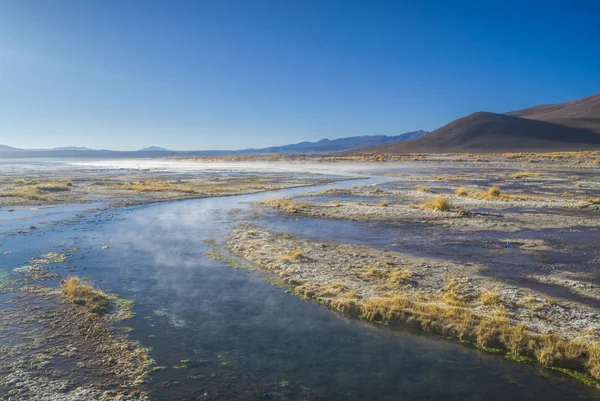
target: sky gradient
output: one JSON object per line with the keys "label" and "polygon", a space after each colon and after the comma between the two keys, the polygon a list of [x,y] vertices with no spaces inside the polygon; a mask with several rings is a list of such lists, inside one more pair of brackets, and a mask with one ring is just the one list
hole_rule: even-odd
{"label": "sky gradient", "polygon": [[232,149],[277,145],[318,139],[371,134],[395,135],[418,129],[432,130],[475,111],[504,112],[543,103],[566,101],[600,92],[600,6],[592,1],[547,2],[479,1],[334,1],[284,0],[156,1],[4,0],[0,4],[0,144],[28,148],[68,146],[130,150],[155,145],[175,150]]}

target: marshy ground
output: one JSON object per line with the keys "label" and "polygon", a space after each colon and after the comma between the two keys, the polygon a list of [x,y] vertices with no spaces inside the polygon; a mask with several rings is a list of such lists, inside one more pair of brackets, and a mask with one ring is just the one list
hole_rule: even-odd
{"label": "marshy ground", "polygon": [[[593,386],[598,375],[598,309],[600,305],[598,192],[600,181],[593,154],[575,168],[558,168],[551,157],[544,165],[506,156],[479,156],[450,156],[447,161],[395,160],[380,163],[376,158],[342,160],[250,162],[161,161],[157,169],[141,162],[135,169],[109,160],[98,167],[44,165],[35,169],[4,169],[2,192],[14,193],[1,197],[0,268],[0,399],[78,400],[99,399],[265,400],[394,400],[401,394],[411,400],[486,399],[558,400],[599,399],[599,392],[569,377],[569,373]],[[359,319],[386,324],[392,331],[361,323]],[[41,199],[29,199],[24,192],[31,190]],[[238,193],[245,195],[217,198],[212,196]]]}
{"label": "marshy ground", "polygon": [[36,173],[31,175],[16,174],[4,175],[0,178],[0,207],[61,205],[74,203],[111,202],[118,206],[162,201],[245,194],[299,186],[316,185],[333,180],[315,176],[298,176],[282,173],[261,174],[208,172],[203,174],[183,173],[170,173],[162,171],[131,171],[95,169],[96,170],[76,170],[67,172],[60,170]]}
{"label": "marshy ground", "polygon": [[387,173],[396,180],[382,184],[320,191],[299,197],[263,199],[255,205],[259,208],[275,209],[290,216],[356,221],[363,224],[365,232],[380,231],[376,247],[368,245],[374,234],[365,235],[369,240],[346,245],[333,238],[302,238],[291,232],[271,232],[248,224],[239,226],[228,241],[229,249],[243,258],[274,272],[288,282],[296,293],[342,311],[348,311],[369,320],[388,322],[413,322],[427,331],[435,331],[487,347],[507,350],[513,355],[536,359],[544,365],[573,368],[600,379],[600,214],[600,180],[595,162],[589,163],[590,169],[569,169],[483,166],[478,161],[470,166],[435,168],[407,173]]}

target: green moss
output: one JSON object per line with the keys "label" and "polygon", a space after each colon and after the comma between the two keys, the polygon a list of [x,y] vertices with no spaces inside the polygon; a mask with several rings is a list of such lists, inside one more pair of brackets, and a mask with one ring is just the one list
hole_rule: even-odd
{"label": "green moss", "polygon": [[534,364],[538,362],[534,359],[529,357],[523,356],[510,352],[509,352],[505,354],[505,358],[519,363],[525,363]]}
{"label": "green moss", "polygon": [[119,298],[116,294],[107,294],[107,297],[115,307],[116,311],[111,317],[111,321],[118,322],[130,319],[136,314],[130,310],[135,306],[135,301],[131,300]]}
{"label": "green moss", "polygon": [[226,262],[230,267],[240,269],[249,269],[250,267],[242,263],[238,260],[234,258],[224,255],[217,247],[213,247],[204,255],[214,260]]}
{"label": "green moss", "polygon": [[579,372],[564,368],[550,366],[549,368],[553,370],[561,372],[570,376],[578,380],[587,385],[595,388],[600,389],[600,383],[595,379],[587,374]]}
{"label": "green moss", "polygon": [[505,351],[501,349],[498,348],[488,347],[484,345],[475,343],[475,347],[490,353],[504,353]]}

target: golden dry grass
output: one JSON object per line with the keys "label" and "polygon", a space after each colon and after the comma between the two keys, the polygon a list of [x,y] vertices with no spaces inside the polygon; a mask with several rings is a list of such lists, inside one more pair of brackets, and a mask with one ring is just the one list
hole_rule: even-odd
{"label": "golden dry grass", "polygon": [[303,208],[305,208],[309,205],[305,202],[301,202],[290,199],[282,198],[266,198],[268,199],[261,200],[259,204],[266,206],[278,209],[286,213],[290,214],[294,214],[299,212]]}
{"label": "golden dry grass", "polygon": [[44,194],[37,186],[33,185],[27,185],[19,187],[0,191],[0,196],[5,197],[18,197],[27,199],[32,200],[38,200],[46,198],[48,194]]}
{"label": "golden dry grass", "polygon": [[485,315],[477,312],[461,303],[453,287],[448,289],[441,302],[432,297],[425,296],[420,299],[402,294],[396,293],[364,299],[341,296],[329,298],[316,287],[312,287],[307,295],[335,309],[356,313],[367,320],[383,322],[406,321],[418,324],[423,330],[452,336],[484,346],[504,349],[520,356],[532,357],[544,365],[577,367],[588,372],[591,376],[600,379],[600,345],[594,340],[580,338],[564,339],[555,334],[539,334],[529,331],[525,325],[515,325],[511,322],[501,304],[496,308],[495,312]]}
{"label": "golden dry grass", "polygon": [[72,185],[72,181],[51,181],[43,183],[39,183],[36,181],[27,182],[23,179],[14,181],[18,184],[18,186],[0,191],[0,197],[17,197],[32,200],[38,200],[51,199],[52,195],[51,194],[55,192],[68,191]]}
{"label": "golden dry grass", "polygon": [[501,194],[501,191],[499,187],[495,185],[491,187],[486,191],[486,196],[489,198],[499,198]]}
{"label": "golden dry grass", "polygon": [[193,186],[180,183],[173,183],[168,181],[156,180],[145,180],[141,181],[133,182],[122,184],[107,185],[110,188],[118,189],[141,192],[164,191],[170,191],[188,193],[192,193],[196,192]]}
{"label": "golden dry grass", "polygon": [[390,285],[394,286],[406,283],[412,276],[412,271],[405,269],[392,268],[384,265],[382,266],[372,266],[362,270],[360,274],[361,277],[377,281],[386,287]]}
{"label": "golden dry grass", "polygon": [[[585,371],[600,380],[600,345],[597,338],[583,332],[581,337],[563,338],[555,334],[540,334],[512,321],[498,293],[492,289],[474,296],[469,286],[464,287],[460,278],[452,278],[441,291],[413,293],[402,289],[407,287],[383,285],[388,281],[402,282],[410,278],[410,272],[400,272],[395,276],[396,269],[387,263],[381,263],[362,270],[356,275],[382,285],[374,287],[387,290],[373,293],[363,291],[359,293],[350,287],[351,283],[339,282],[322,283],[298,276],[290,276],[284,264],[263,264],[284,279],[291,287],[293,293],[335,309],[369,320],[383,323],[406,322],[417,325],[424,331],[439,333],[483,346],[504,349],[518,356],[534,358],[544,365],[573,368]],[[537,304],[536,300],[524,298],[525,304]],[[349,271],[348,276],[354,275]]]}
{"label": "golden dry grass", "polygon": [[290,252],[284,254],[280,257],[280,261],[283,262],[289,262],[289,263],[297,261],[303,257],[303,252],[301,249],[297,249]]}
{"label": "golden dry grass", "polygon": [[107,311],[109,303],[108,297],[101,291],[95,289],[91,286],[82,282],[76,277],[71,277],[66,280],[61,281],[61,288],[64,294],[75,304],[84,306],[94,313],[103,313]]}
{"label": "golden dry grass", "polygon": [[451,206],[450,205],[449,201],[445,198],[440,196],[423,204],[422,206],[425,210],[426,209],[443,212],[448,211],[450,211]]}
{"label": "golden dry grass", "polygon": [[385,200],[381,200],[378,205],[378,206],[383,207],[388,207],[389,205],[387,201]]}
{"label": "golden dry grass", "polygon": [[466,188],[461,186],[456,189],[456,195],[461,196],[468,196],[468,192]]}
{"label": "golden dry grass", "polygon": [[480,298],[482,304],[487,306],[498,305],[501,303],[499,295],[496,291],[485,290],[481,295]]}
{"label": "golden dry grass", "polygon": [[516,172],[511,176],[515,179],[527,178],[536,177],[540,177],[542,174],[539,172],[524,171],[520,172]]}

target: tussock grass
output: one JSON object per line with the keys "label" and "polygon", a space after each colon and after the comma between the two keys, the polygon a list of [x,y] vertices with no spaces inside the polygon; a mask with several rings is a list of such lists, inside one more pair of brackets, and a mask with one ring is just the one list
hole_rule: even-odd
{"label": "tussock grass", "polygon": [[496,305],[500,305],[501,301],[498,293],[495,291],[486,290],[481,294],[480,299],[482,304],[488,306]]}
{"label": "tussock grass", "polygon": [[516,179],[526,178],[535,177],[540,177],[542,174],[539,172],[528,172],[524,171],[522,172],[517,172],[512,175],[513,178]]}
{"label": "tussock grass", "polygon": [[412,276],[412,272],[408,270],[404,269],[399,269],[401,270],[396,270],[392,271],[387,281],[388,283],[397,285],[402,284],[409,280]]}
{"label": "tussock grass", "polygon": [[53,192],[69,191],[72,186],[71,181],[61,182],[63,181],[52,181],[39,184],[37,181],[26,182],[25,180],[16,180],[15,182],[21,185],[0,191],[0,197],[18,197],[30,200],[41,200],[50,199]]}
{"label": "tussock grass", "polygon": [[388,207],[389,205],[387,201],[388,200],[381,200],[378,205],[378,206],[383,207]]}
{"label": "tussock grass", "polygon": [[361,271],[360,276],[366,278],[373,279],[380,282],[385,285],[400,285],[405,283],[412,277],[412,273],[410,270],[404,269],[391,268],[386,266],[372,266]]}
{"label": "tussock grass", "polygon": [[600,379],[600,345],[593,340],[580,338],[564,339],[555,334],[539,334],[529,331],[525,325],[513,325],[500,305],[494,313],[486,315],[480,314],[470,308],[426,297],[419,299],[402,294],[394,293],[388,295],[364,299],[349,300],[343,297],[343,302],[337,299],[330,300],[319,298],[318,291],[312,293],[322,302],[335,309],[352,311],[367,320],[381,322],[404,321],[419,325],[424,331],[433,332],[456,337],[465,341],[472,341],[481,346],[506,350],[515,355],[534,358],[540,363],[547,366],[564,366],[586,371],[594,378]]}
{"label": "tussock grass", "polygon": [[187,185],[180,183],[175,183],[167,181],[155,180],[142,180],[144,181],[139,181],[122,184],[107,185],[110,188],[141,192],[153,192],[170,191],[188,193],[192,193],[196,192],[195,188],[191,185]]}
{"label": "tussock grass", "polygon": [[[471,289],[458,278],[451,278],[441,291],[412,293],[397,285],[385,291],[374,293],[363,289],[359,292],[350,287],[354,282],[317,282],[301,275],[289,275],[285,265],[274,263],[258,263],[281,276],[289,284],[293,293],[302,297],[367,320],[382,323],[400,322],[413,324],[425,331],[437,333],[475,343],[484,348],[495,348],[507,351],[516,358],[532,358],[547,366],[585,371],[600,380],[600,344],[595,337],[583,332],[581,337],[564,338],[552,333],[536,333],[524,325],[513,322],[499,295],[493,289],[474,295]],[[410,272],[400,272],[394,276],[395,267],[385,262],[360,271],[360,276],[384,285],[388,281],[404,281],[410,277]],[[524,298],[524,302],[533,304],[536,300]]]}
{"label": "tussock grass", "polygon": [[420,185],[418,187],[417,185],[415,189],[419,192],[428,192],[428,189]]}
{"label": "tussock grass", "polygon": [[468,192],[466,188],[461,186],[456,189],[456,195],[461,196],[468,196]]}
{"label": "tussock grass", "polygon": [[305,202],[301,202],[290,199],[284,198],[268,198],[258,202],[262,205],[278,209],[286,213],[290,214],[294,214],[299,212],[303,208],[305,208],[309,205]]}
{"label": "tussock grass", "polygon": [[280,257],[280,261],[283,262],[289,262],[289,263],[297,261],[303,257],[303,252],[301,249],[297,249],[290,252],[284,254]]}
{"label": "tussock grass", "polygon": [[440,196],[423,204],[422,206],[425,210],[426,209],[443,212],[441,211],[450,211],[451,206],[450,205],[449,201],[443,197]]}
{"label": "tussock grass", "polygon": [[80,281],[77,277],[70,277],[66,280],[61,281],[61,288],[64,294],[75,304],[84,306],[94,313],[103,313],[107,311],[109,303],[109,299],[102,291],[94,289],[93,287]]}
{"label": "tussock grass", "polygon": [[47,194],[44,194],[37,186],[33,185],[27,185],[19,187],[0,191],[0,196],[5,197],[18,197],[27,199],[32,200],[38,200],[47,198]]}
{"label": "tussock grass", "polygon": [[486,196],[489,198],[499,198],[501,194],[501,191],[499,187],[495,185],[491,187],[486,191]]}
{"label": "tussock grass", "polygon": [[59,182],[60,181],[55,181],[53,182],[48,182],[37,185],[37,189],[38,188],[42,191],[54,192],[55,191],[68,191],[70,186],[71,188],[73,185],[71,181]]}

